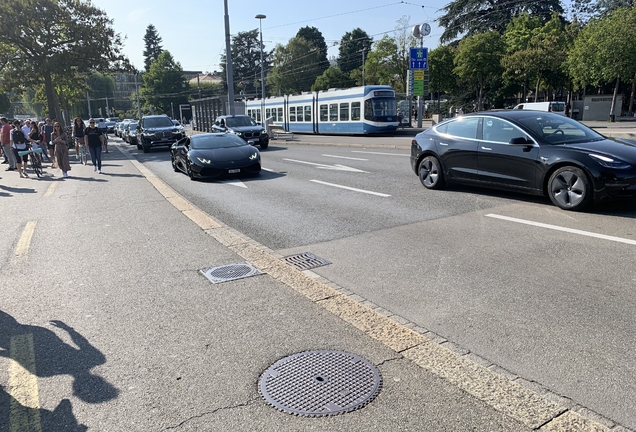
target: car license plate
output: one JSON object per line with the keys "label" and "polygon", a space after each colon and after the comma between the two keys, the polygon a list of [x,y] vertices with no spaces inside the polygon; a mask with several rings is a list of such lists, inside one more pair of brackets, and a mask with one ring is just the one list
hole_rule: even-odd
{"label": "car license plate", "polygon": [[227,171],[230,173],[239,173],[240,171],[240,169],[231,169]]}

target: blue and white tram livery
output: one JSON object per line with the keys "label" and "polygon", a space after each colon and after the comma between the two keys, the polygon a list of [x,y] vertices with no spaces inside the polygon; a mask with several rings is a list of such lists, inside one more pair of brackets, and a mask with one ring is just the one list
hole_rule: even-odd
{"label": "blue and white tram livery", "polygon": [[[307,92],[301,95],[294,95],[265,98],[265,119],[272,117],[273,124],[282,127],[285,131],[310,134],[373,134],[392,133],[398,128],[397,105],[393,88],[389,86],[375,85],[344,89],[336,89],[313,92]],[[246,113],[257,121],[261,121],[261,99],[246,102]]]}

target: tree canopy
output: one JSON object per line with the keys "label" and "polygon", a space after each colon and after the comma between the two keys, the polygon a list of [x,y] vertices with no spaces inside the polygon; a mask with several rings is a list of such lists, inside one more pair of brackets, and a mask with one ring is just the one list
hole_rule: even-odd
{"label": "tree canopy", "polygon": [[144,85],[141,91],[141,94],[145,100],[144,109],[145,112],[153,111],[156,113],[162,113],[171,114],[171,103],[178,108],[178,104],[187,103],[187,95],[189,88],[187,81],[183,75],[183,71],[180,63],[176,62],[169,51],[164,50],[155,61],[151,62],[149,71],[142,75]]}
{"label": "tree canopy", "polygon": [[149,24],[146,29],[146,32],[143,39],[144,40],[145,48],[143,52],[145,70],[149,72],[150,65],[153,61],[157,59],[163,50],[161,43],[162,43],[162,39],[159,35],[157,30],[153,24]]}
{"label": "tree canopy", "polygon": [[304,38],[300,37],[294,37],[284,46],[280,44],[275,48],[273,55],[273,68],[267,79],[271,85],[273,94],[294,94],[310,90],[315,81],[317,76],[319,76],[321,55],[320,51]]}
{"label": "tree canopy", "polygon": [[339,54],[337,63],[340,69],[345,73],[349,73],[355,69],[362,66],[362,53],[363,49],[367,53],[370,53],[373,41],[365,31],[359,28],[357,28],[349,32],[345,33],[341,39],[339,47]]}
{"label": "tree canopy", "polygon": [[[253,95],[260,94],[260,89],[261,63],[260,58],[261,48],[258,28],[244,32],[240,32],[236,35],[232,37],[231,44],[233,79],[236,95],[241,91],[248,95]],[[226,60],[226,56],[224,53],[221,57],[222,80],[224,88],[227,88]],[[270,53],[264,50],[263,57],[264,70],[267,72],[270,68]]]}
{"label": "tree canopy", "polygon": [[301,37],[308,41],[314,47],[319,50],[321,55],[319,67],[320,74],[321,74],[328,69],[330,65],[327,56],[327,50],[328,48],[323,35],[317,28],[308,26],[302,28],[297,32],[296,37]]}
{"label": "tree canopy", "polygon": [[[124,67],[128,63],[121,52],[122,41],[119,35],[114,32],[111,19],[101,10],[93,6],[89,1],[79,0],[32,0],[27,3],[22,0],[4,0],[2,8],[2,17],[0,21],[0,58],[4,59],[0,64],[4,87],[20,90],[44,85],[49,115],[64,122],[59,103],[60,99],[68,101],[68,96],[72,93],[80,94],[84,88],[86,76],[91,72],[112,70]],[[48,18],[43,23],[43,17]]]}

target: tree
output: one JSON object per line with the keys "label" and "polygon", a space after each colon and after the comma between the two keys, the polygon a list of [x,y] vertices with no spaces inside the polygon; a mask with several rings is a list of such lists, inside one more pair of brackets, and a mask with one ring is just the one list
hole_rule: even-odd
{"label": "tree", "polygon": [[142,75],[144,85],[141,90],[141,94],[145,100],[144,111],[149,112],[152,105],[153,111],[162,113],[171,114],[171,102],[173,107],[183,103],[187,103],[187,95],[189,87],[182,70],[181,64],[175,61],[169,51],[164,50],[155,61],[151,63],[149,71]]}
{"label": "tree", "polygon": [[597,18],[608,15],[615,10],[621,8],[627,8],[635,6],[634,0],[573,0],[571,6],[573,14],[579,19],[586,22],[591,18]]}
{"label": "tree", "polygon": [[308,41],[314,47],[320,52],[321,56],[319,67],[319,70],[321,74],[327,70],[331,66],[327,57],[327,52],[328,48],[323,35],[317,28],[308,26],[302,28],[297,32],[296,37],[301,37]]}
{"label": "tree", "polygon": [[474,85],[477,95],[477,110],[482,111],[487,86],[501,77],[502,69],[500,64],[503,51],[503,42],[501,36],[494,30],[474,36],[464,38],[459,44],[457,54],[455,57],[455,67],[453,72],[463,81],[468,85]]}
{"label": "tree", "polygon": [[0,113],[5,113],[9,110],[11,106],[11,102],[9,98],[6,94],[2,93],[0,93]]}
{"label": "tree", "polygon": [[459,35],[472,36],[492,30],[503,33],[512,18],[523,12],[539,17],[544,21],[548,21],[554,11],[560,15],[564,12],[559,0],[538,0],[530,1],[508,0],[493,0],[486,2],[479,0],[454,0],[441,9],[446,13],[436,20],[445,29],[440,39],[441,44],[455,40]]}
{"label": "tree", "polygon": [[347,32],[341,39],[339,48],[338,67],[345,73],[349,73],[355,69],[361,67],[362,63],[362,50],[369,54],[373,42],[366,32],[356,27],[352,32]]}
{"label": "tree", "polygon": [[268,81],[272,86],[272,90],[274,94],[295,94],[304,91],[309,91],[319,75],[321,54],[312,44],[303,38],[299,37],[293,37],[286,46],[278,44],[273,54],[273,67],[272,71],[268,77]]}
{"label": "tree", "polygon": [[[232,37],[231,45],[233,76],[235,94],[242,90],[246,93],[252,95],[260,94],[260,90],[261,62],[260,57],[261,49],[258,29],[245,32],[240,32],[235,36]],[[227,90],[226,56],[224,53],[221,57],[222,81],[223,85]],[[270,52],[263,51],[263,60],[265,75],[270,68]]]}
{"label": "tree", "polygon": [[450,94],[455,92],[458,86],[457,81],[458,79],[454,72],[454,58],[458,49],[450,45],[441,45],[429,52],[429,85],[433,92]]}
{"label": "tree", "polygon": [[121,53],[122,40],[112,29],[112,22],[103,11],[93,6],[90,2],[81,0],[33,0],[27,3],[23,0],[4,0],[2,8],[2,19],[0,19],[0,56],[3,60],[0,64],[4,87],[19,91],[29,87],[44,85],[49,115],[62,121],[59,101],[60,91],[70,89],[69,85],[77,86],[90,72],[114,70],[125,67],[127,61]]}
{"label": "tree", "polygon": [[597,85],[614,81],[615,83],[612,103],[609,115],[613,119],[616,99],[621,79],[626,80],[634,80],[636,75],[636,8],[624,8],[616,10],[606,17],[591,20],[581,31],[569,53],[566,65],[571,78],[576,85],[583,86],[587,84]]}
{"label": "tree", "polygon": [[163,51],[162,44],[162,39],[159,35],[157,30],[153,24],[149,24],[146,29],[146,32],[143,39],[145,44],[145,48],[143,52],[144,60],[145,72],[149,71],[150,65],[154,60],[156,60]]}
{"label": "tree", "polygon": [[311,89],[312,91],[327,90],[331,88],[347,88],[352,86],[352,80],[348,75],[344,73],[336,66],[331,66],[321,75],[317,77]]}

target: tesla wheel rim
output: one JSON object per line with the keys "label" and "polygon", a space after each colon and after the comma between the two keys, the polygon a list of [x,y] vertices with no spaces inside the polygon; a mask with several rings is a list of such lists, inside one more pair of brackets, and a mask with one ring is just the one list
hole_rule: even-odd
{"label": "tesla wheel rim", "polygon": [[433,186],[437,183],[439,176],[439,171],[437,165],[430,159],[425,159],[422,163],[420,170],[420,176],[423,182],[427,186]]}
{"label": "tesla wheel rim", "polygon": [[565,207],[574,207],[581,203],[585,199],[586,191],[586,186],[584,180],[577,174],[571,171],[564,171],[555,177],[551,187],[551,191],[554,198],[558,203]]}

